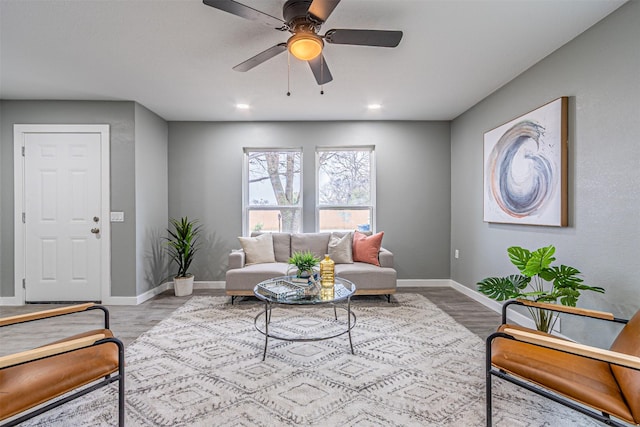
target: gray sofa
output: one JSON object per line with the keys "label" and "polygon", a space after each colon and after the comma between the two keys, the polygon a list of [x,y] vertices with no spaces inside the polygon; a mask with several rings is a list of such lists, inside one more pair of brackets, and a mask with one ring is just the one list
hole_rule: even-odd
{"label": "gray sofa", "polygon": [[[254,287],[261,281],[280,276],[284,276],[290,271],[288,261],[292,253],[309,250],[321,259],[329,252],[328,247],[331,233],[302,233],[298,234],[282,233],[271,233],[273,241],[273,247],[275,262],[270,262],[247,265],[244,250],[233,250],[229,255],[229,264],[226,276],[226,294],[232,296],[232,301],[237,296],[252,296]],[[344,263],[335,263],[335,275],[349,280],[356,285],[356,295],[386,295],[389,300],[391,294],[396,293],[397,281],[397,273],[394,267],[393,253],[381,247],[378,256],[380,266],[362,262]],[[339,233],[340,237],[347,233]]]}

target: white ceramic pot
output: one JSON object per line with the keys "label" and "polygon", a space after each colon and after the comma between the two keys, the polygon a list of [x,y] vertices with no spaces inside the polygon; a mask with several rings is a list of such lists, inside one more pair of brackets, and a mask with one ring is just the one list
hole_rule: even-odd
{"label": "white ceramic pot", "polygon": [[192,275],[185,277],[174,277],[174,286],[175,296],[184,296],[191,295],[193,291],[194,276]]}

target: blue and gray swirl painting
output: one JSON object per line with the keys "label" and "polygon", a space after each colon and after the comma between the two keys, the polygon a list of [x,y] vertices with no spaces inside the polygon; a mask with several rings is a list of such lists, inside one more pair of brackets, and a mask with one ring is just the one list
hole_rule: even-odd
{"label": "blue and gray swirl painting", "polygon": [[501,212],[515,219],[541,215],[552,201],[557,188],[558,178],[558,170],[553,156],[557,156],[553,149],[552,145],[545,143],[545,128],[534,120],[524,120],[516,123],[505,132],[494,145],[485,165],[486,179],[485,188]]}

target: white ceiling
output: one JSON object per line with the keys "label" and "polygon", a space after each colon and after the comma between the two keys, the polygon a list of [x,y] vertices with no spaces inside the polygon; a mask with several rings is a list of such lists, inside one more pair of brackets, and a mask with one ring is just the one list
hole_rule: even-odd
{"label": "white ceiling", "polygon": [[[232,67],[267,48],[286,40],[287,34],[206,6],[199,0],[0,0],[0,99],[135,100],[167,120],[222,121],[253,120],[451,120],[619,7],[625,0],[342,0],[322,28],[321,34],[332,28],[353,28],[403,30],[404,38],[396,49],[326,44],[325,57],[335,80],[326,85],[322,96],[307,64],[291,59],[291,97],[287,97],[287,53],[276,57],[246,73],[232,71]],[[284,0],[238,0],[245,4],[280,18]],[[235,103],[250,103],[250,110],[236,111]],[[382,103],[380,111],[367,111],[366,104]]]}

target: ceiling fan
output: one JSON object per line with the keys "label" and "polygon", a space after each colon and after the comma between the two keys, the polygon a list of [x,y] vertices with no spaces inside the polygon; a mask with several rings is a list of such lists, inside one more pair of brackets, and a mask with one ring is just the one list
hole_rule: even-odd
{"label": "ceiling fan", "polygon": [[322,36],[317,33],[341,0],[287,0],[283,7],[283,20],[232,0],[203,0],[204,4],[243,18],[259,22],[279,31],[287,31],[293,34],[285,43],[280,43],[233,67],[237,71],[245,72],[287,50],[295,57],[308,62],[318,84],[322,85],[334,80],[322,53],[324,43],[384,47],[396,47],[400,42],[403,35],[402,31],[354,29],[331,29]]}

